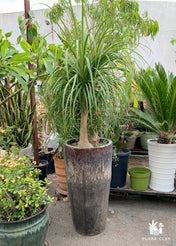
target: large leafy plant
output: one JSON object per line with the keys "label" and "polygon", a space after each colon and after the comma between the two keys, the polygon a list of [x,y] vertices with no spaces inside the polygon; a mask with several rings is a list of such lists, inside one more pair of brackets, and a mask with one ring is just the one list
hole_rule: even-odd
{"label": "large leafy plant", "polygon": [[155,65],[155,69],[149,68],[145,69],[141,69],[136,75],[134,79],[135,82],[141,91],[143,95],[147,102],[149,109],[143,112],[136,109],[132,109],[130,113],[130,118],[141,124],[145,127],[155,132],[159,135],[158,139],[158,143],[164,143],[169,144],[173,143],[175,137],[176,129],[176,78],[171,72],[167,75],[165,70],[163,66],[159,63]]}
{"label": "large leafy plant", "polygon": [[15,221],[24,219],[29,217],[33,215],[42,210],[45,205],[49,203],[52,199],[47,195],[47,191],[46,186],[42,186],[42,181],[39,180],[38,177],[40,171],[38,169],[34,169],[33,164],[25,157],[20,157],[11,153],[11,155],[5,154],[1,157],[0,155],[0,221]]}
{"label": "large leafy plant", "polygon": [[72,6],[71,1],[65,2],[64,0],[62,7],[69,17],[70,22],[68,26],[68,20],[65,21],[64,17],[60,17],[57,23],[59,30],[58,35],[63,45],[63,54],[61,58],[61,61],[54,73],[46,84],[45,91],[46,106],[49,114],[53,116],[57,115],[58,125],[62,127],[60,133],[68,131],[67,129],[80,129],[80,140],[78,144],[81,147],[86,147],[91,146],[91,140],[97,133],[108,111],[109,107],[114,107],[115,103],[116,103],[120,84],[118,80],[116,67],[123,67],[125,70],[125,60],[123,54],[124,45],[122,35],[110,40],[110,38],[113,34],[114,30],[114,22],[110,19],[102,20],[92,26],[89,20],[89,13],[85,1],[82,1],[81,12],[81,20],[77,19]]}
{"label": "large leafy plant", "polygon": [[[35,106],[31,108],[30,102],[29,99],[29,93],[18,92],[16,95],[9,99],[9,101],[1,106],[1,109],[3,113],[3,120],[2,124],[4,129],[10,128],[11,129],[11,133],[7,138],[6,146],[11,149],[12,145],[16,145],[17,147],[22,148],[27,147],[30,141],[32,136],[33,130],[32,122],[35,109]],[[5,91],[9,96],[11,92],[5,89],[4,87],[0,86],[0,98],[2,102],[5,97]],[[14,92],[18,90],[20,85],[16,85],[14,91]],[[3,133],[0,134],[3,135]]]}

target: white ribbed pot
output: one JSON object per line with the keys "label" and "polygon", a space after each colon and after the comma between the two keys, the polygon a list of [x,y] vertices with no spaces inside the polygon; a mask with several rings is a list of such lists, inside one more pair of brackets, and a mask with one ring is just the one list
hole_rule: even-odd
{"label": "white ribbed pot", "polygon": [[0,155],[3,156],[4,155],[6,151],[1,149],[0,150]]}
{"label": "white ribbed pot", "polygon": [[[19,156],[22,156],[20,157],[25,156],[31,156],[32,158],[33,155],[32,144],[28,143],[30,144],[25,148],[23,148],[20,152]],[[5,150],[0,149],[0,154],[1,156],[5,154],[4,153],[7,151]]]}
{"label": "white ribbed pot", "polygon": [[148,143],[149,165],[149,169],[151,170],[151,176],[149,184],[150,188],[157,191],[164,192],[170,192],[174,190],[174,180],[176,168],[176,144],[161,144],[156,142],[158,141],[150,139],[146,142]]}
{"label": "white ribbed pot", "polygon": [[25,148],[24,148],[20,151],[20,155],[21,157],[24,156],[31,156],[32,158],[33,154],[32,145],[30,142],[29,145]]}

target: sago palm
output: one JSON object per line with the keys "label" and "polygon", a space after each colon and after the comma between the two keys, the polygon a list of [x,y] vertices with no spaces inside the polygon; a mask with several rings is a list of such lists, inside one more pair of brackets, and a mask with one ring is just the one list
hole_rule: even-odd
{"label": "sago palm", "polygon": [[67,20],[65,16],[59,17],[59,21],[56,23],[59,29],[58,36],[63,45],[63,54],[58,67],[51,78],[47,81],[44,92],[48,114],[58,119],[58,128],[60,131],[65,131],[69,128],[76,129],[80,128],[79,147],[85,147],[92,146],[89,141],[92,135],[96,135],[98,126],[99,126],[106,115],[108,107],[115,106],[119,90],[118,85],[117,72],[118,66],[125,68],[123,56],[123,46],[122,37],[115,37],[112,42],[110,38],[114,31],[112,22],[110,23],[107,19],[95,24],[89,18],[86,8],[86,3],[82,0],[81,19],[77,19],[70,0],[67,5],[65,3],[64,10],[67,14]]}
{"label": "sago palm", "polygon": [[159,63],[155,65],[155,69],[141,69],[135,77],[135,82],[142,92],[143,95],[147,102],[149,109],[143,112],[135,109],[131,110],[130,117],[158,134],[159,135],[158,140],[159,143],[173,143],[176,131],[176,78],[171,72],[167,75],[165,70],[163,66]]}

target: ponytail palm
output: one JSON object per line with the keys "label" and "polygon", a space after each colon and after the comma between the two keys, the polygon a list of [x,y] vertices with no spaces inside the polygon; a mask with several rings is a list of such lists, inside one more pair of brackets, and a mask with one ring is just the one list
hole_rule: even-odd
{"label": "ponytail palm", "polygon": [[52,76],[47,82],[44,91],[48,113],[52,118],[56,117],[58,121],[56,128],[61,131],[72,131],[73,128],[78,129],[79,127],[80,136],[79,147],[91,147],[89,140],[93,132],[97,132],[98,128],[101,124],[107,113],[108,108],[115,105],[119,91],[117,75],[117,64],[121,67],[125,67],[123,60],[123,46],[122,37],[114,38],[112,42],[111,36],[114,32],[113,27],[113,23],[108,21],[107,19],[94,25],[88,16],[86,6],[83,0],[82,3],[81,20],[79,21],[76,17],[70,0],[69,0],[68,5],[64,5],[64,9],[68,15],[69,21],[64,19],[66,17],[60,17],[57,23],[59,30],[58,36],[63,45],[63,53],[59,65]]}
{"label": "ponytail palm", "polygon": [[161,143],[173,143],[176,131],[176,76],[175,78],[171,72],[168,76],[160,63],[155,65],[155,69],[146,69],[148,70],[141,69],[139,73],[136,75],[135,80],[147,102],[149,109],[148,111],[142,112],[138,110],[132,109],[130,117],[158,134],[159,135],[158,142]]}

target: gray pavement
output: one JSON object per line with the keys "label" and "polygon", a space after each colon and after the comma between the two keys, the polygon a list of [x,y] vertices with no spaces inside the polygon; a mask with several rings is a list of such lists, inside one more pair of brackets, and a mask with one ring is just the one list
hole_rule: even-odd
{"label": "gray pavement", "polygon": [[[75,231],[72,221],[69,201],[65,202],[61,196],[59,200],[55,200],[48,208],[50,215],[50,223],[47,235],[47,239],[51,246],[132,246],[176,246],[176,199],[162,198],[130,195],[126,197],[122,196],[112,195],[109,200],[109,206],[106,229],[101,234],[94,236],[82,236]],[[53,196],[55,193],[58,183],[55,174],[48,175],[48,179],[51,183],[49,186],[49,194]],[[154,227],[153,233],[157,234],[159,235],[152,235],[149,229],[149,223],[152,224],[152,219],[154,223],[158,222]]]}

